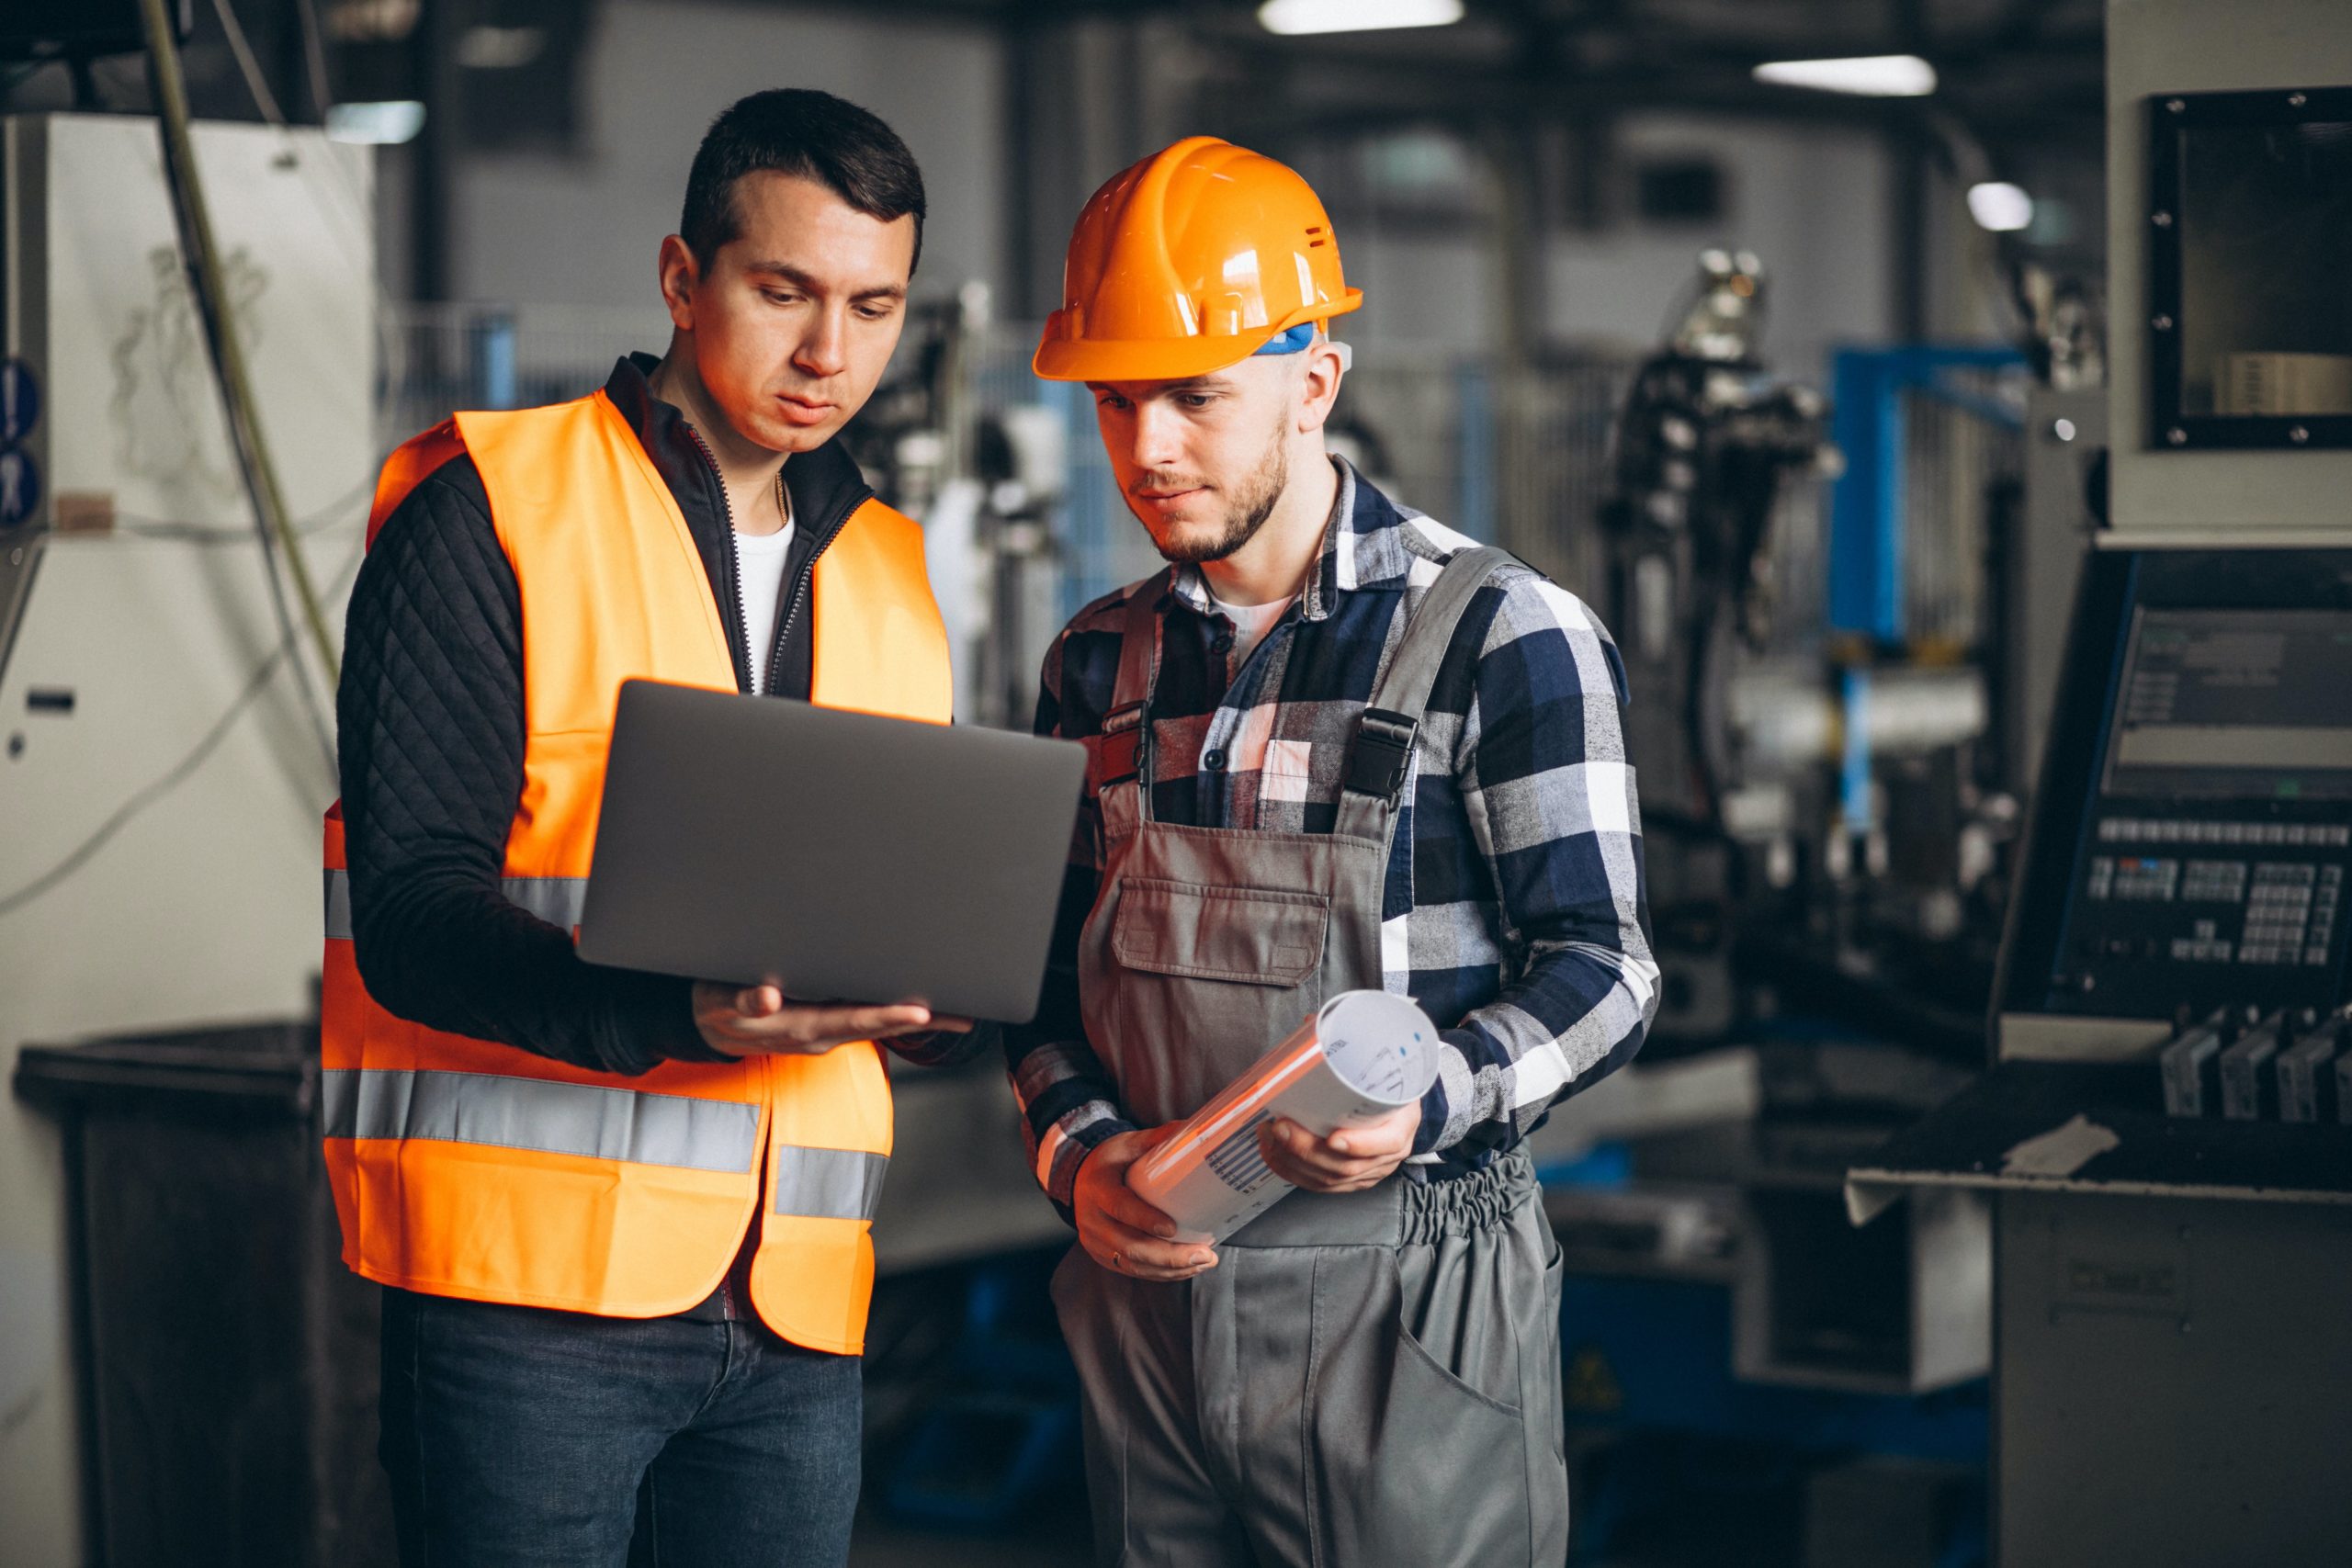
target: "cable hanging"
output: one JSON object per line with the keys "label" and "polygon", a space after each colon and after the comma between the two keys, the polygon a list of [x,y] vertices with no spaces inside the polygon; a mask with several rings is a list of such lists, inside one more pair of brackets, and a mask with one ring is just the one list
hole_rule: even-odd
{"label": "cable hanging", "polygon": [[[290,643],[293,628],[277,568],[281,558],[292,582],[330,686],[339,680],[339,664],[321,598],[311,577],[266,447],[242,344],[237,336],[194,152],[189,110],[178,55],[163,0],[141,0],[141,13],[149,48],[148,61],[159,113],[165,172],[182,245],[238,460],[254,508],[274,609]],[[336,766],[333,733],[318,694],[298,657],[298,685],[330,773]]]}

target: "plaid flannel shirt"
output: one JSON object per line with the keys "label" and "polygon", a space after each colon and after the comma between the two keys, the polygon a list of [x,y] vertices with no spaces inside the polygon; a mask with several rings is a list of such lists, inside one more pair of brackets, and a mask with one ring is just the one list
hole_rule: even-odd
{"label": "plaid flannel shirt", "polygon": [[[1481,1168],[1527,1136],[1559,1100],[1595,1082],[1636,1054],[1655,1010],[1658,972],[1649,945],[1635,784],[1621,732],[1623,666],[1611,637],[1581,602],[1530,569],[1508,566],[1475,595],[1442,665],[1415,747],[1385,877],[1381,942],[1385,988],[1411,996],[1443,1030],[1440,1073],[1426,1100],[1409,1173],[1442,1180]],[[1153,816],[1167,824],[1306,833],[1334,831],[1346,750],[1386,653],[1447,558],[1473,541],[1392,502],[1340,461],[1340,491],[1320,557],[1298,600],[1247,659],[1236,659],[1233,625],[1214,608],[1197,567],[1180,568],[1162,608],[1162,659],[1152,709]],[[1004,1034],[1008,1066],[1038,1180],[1066,1209],[1080,1162],[1095,1145],[1133,1127],[1082,1026],[1076,961],[1079,931],[1095,901],[1102,867],[1099,807],[1091,795],[1081,807],[1038,1016]],[[1127,600],[1157,577],[1090,604],[1062,632],[1045,660],[1035,731],[1094,745],[1113,700]]]}

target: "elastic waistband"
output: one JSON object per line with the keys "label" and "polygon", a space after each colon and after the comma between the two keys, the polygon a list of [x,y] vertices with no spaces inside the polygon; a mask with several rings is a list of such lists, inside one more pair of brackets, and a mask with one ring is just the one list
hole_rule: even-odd
{"label": "elastic waistband", "polygon": [[1470,1235],[1498,1228],[1538,1192],[1531,1157],[1516,1149],[1479,1171],[1442,1182],[1425,1182],[1396,1176],[1364,1192],[1343,1194],[1292,1193],[1222,1244],[1227,1247],[1400,1246],[1430,1243],[1447,1235]]}

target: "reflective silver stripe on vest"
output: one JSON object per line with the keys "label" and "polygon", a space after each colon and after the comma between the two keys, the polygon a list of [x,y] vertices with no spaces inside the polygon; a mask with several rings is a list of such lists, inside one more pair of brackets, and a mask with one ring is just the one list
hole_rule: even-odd
{"label": "reflective silver stripe on vest", "polygon": [[330,1069],[322,1073],[324,1134],[329,1138],[401,1139],[442,1141],[737,1174],[752,1171],[759,1148],[760,1107],[751,1104],[487,1074],[429,1070]]}
{"label": "reflective silver stripe on vest", "polygon": [[348,874],[341,870],[329,870],[324,873],[324,918],[325,938],[330,941],[352,941],[351,909]]}
{"label": "reflective silver stripe on vest", "polygon": [[[587,878],[537,877],[503,877],[502,891],[510,903],[568,931],[580,925],[587,885]],[[352,941],[351,911],[348,872],[330,869],[324,873],[326,940]]]}
{"label": "reflective silver stripe on vest", "polygon": [[508,901],[548,922],[570,931],[581,923],[588,881],[584,877],[503,877],[502,889]]}
{"label": "reflective silver stripe on vest", "polygon": [[831,1219],[871,1220],[876,1212],[889,1157],[871,1152],[786,1146],[775,1150],[775,1180],[773,1211],[779,1215]]}

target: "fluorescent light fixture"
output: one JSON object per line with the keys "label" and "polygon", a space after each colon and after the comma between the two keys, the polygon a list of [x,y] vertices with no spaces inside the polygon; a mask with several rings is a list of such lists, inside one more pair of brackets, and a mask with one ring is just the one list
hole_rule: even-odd
{"label": "fluorescent light fixture", "polygon": [[465,28],[458,37],[455,51],[456,63],[464,68],[478,70],[514,69],[529,65],[544,53],[549,41],[546,29],[536,27],[512,27],[475,26]]}
{"label": "fluorescent light fixture", "polygon": [[390,101],[337,103],[327,110],[325,130],[330,139],[345,142],[391,146],[411,141],[419,132],[425,118],[425,105],[416,100],[393,100]]}
{"label": "fluorescent light fixture", "polygon": [[2008,182],[1984,182],[1971,186],[1965,195],[1969,209],[1978,227],[1996,233],[2023,231],[2032,224],[2035,202],[2022,187]]}
{"label": "fluorescent light fixture", "polygon": [[1888,55],[1769,62],[1754,68],[1755,80],[1770,84],[1857,96],[1886,97],[1922,96],[1935,93],[1939,79],[1930,62],[1915,55]]}
{"label": "fluorescent light fixture", "polygon": [[1458,22],[1464,17],[1463,0],[1263,0],[1257,12],[1260,23],[1267,31],[1280,35],[1302,35],[1444,26]]}

